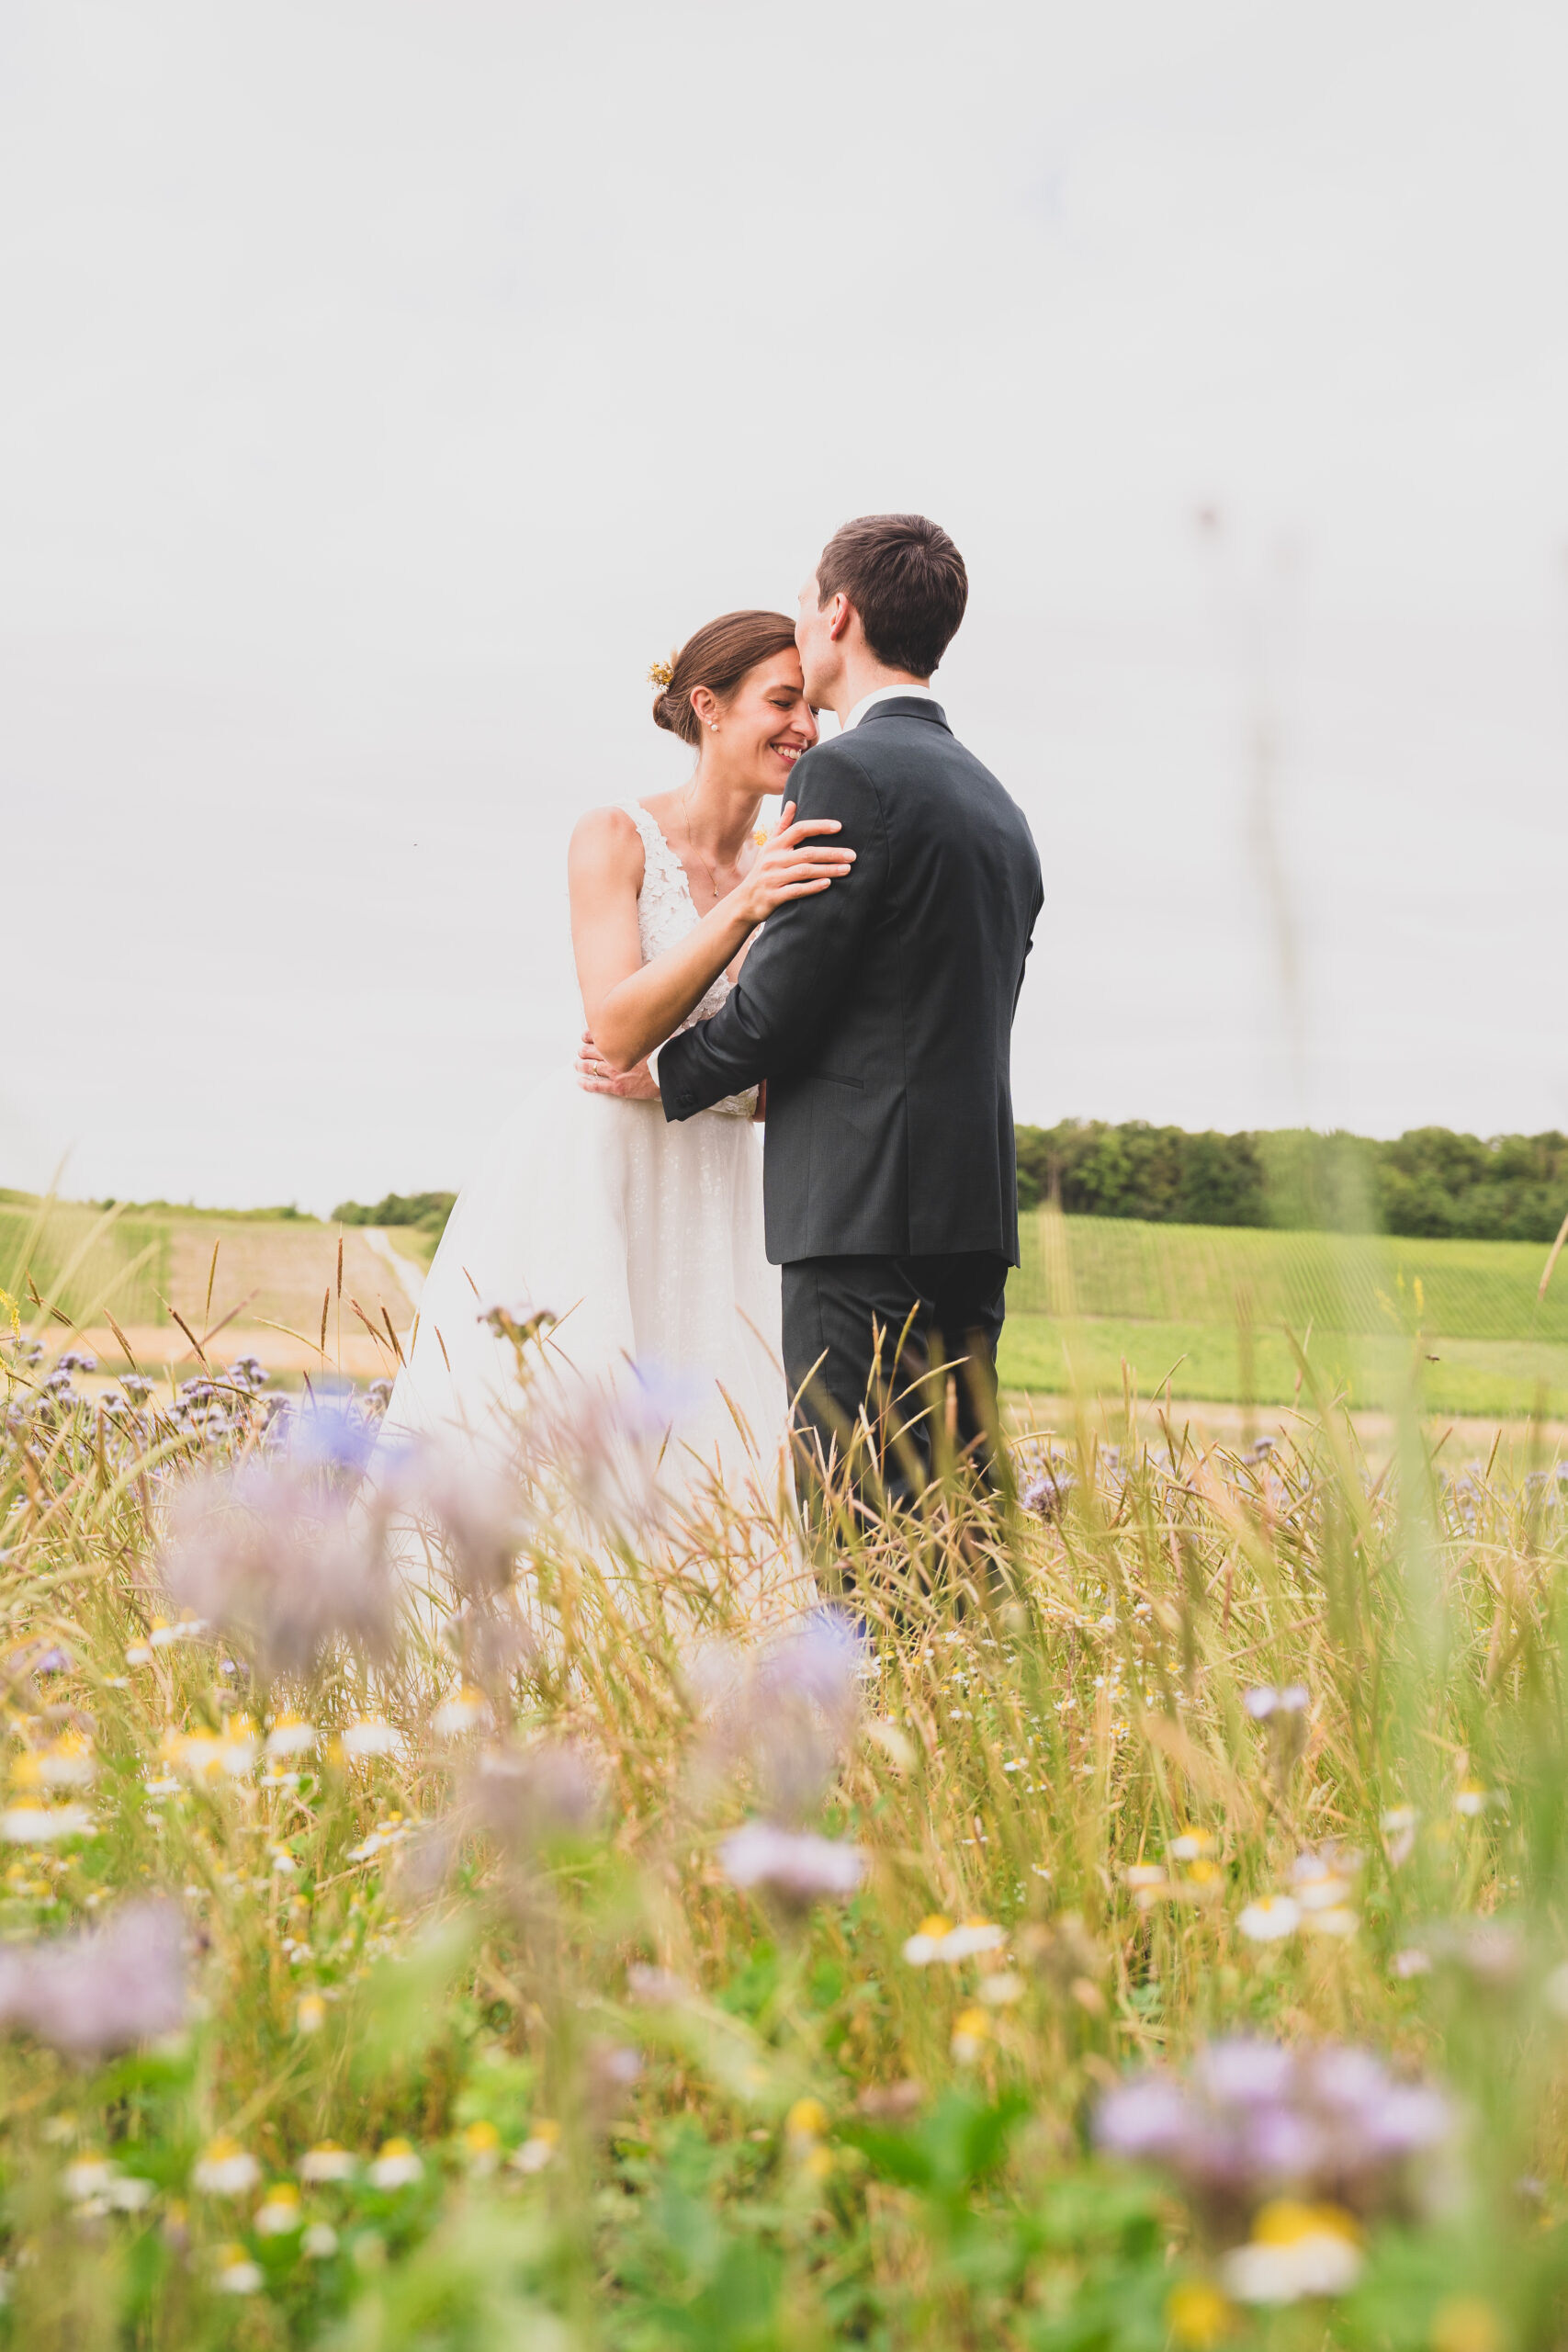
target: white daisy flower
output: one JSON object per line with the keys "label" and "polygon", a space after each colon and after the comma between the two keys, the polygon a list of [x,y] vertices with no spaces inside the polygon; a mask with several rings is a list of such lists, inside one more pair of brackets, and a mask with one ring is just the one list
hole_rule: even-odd
{"label": "white daisy flower", "polygon": [[34,1844],[56,1842],[64,1838],[92,1835],[96,1818],[89,1808],[77,1803],[49,1806],[23,1804],[8,1807],[0,1816],[0,1838],[11,1843]]}
{"label": "white daisy flower", "polygon": [[290,2234],[302,2227],[302,2217],[299,2189],[290,2182],[278,2182],[270,2186],[264,2200],[256,2211],[254,2225],[258,2234],[268,2236]]}
{"label": "white daisy flower", "polygon": [[316,1727],[294,1713],[286,1713],[276,1718],[267,1734],[265,1745],[267,1758],[274,1760],[310,1752],[315,1747],[318,1736]]}
{"label": "white daisy flower", "polygon": [[141,2177],[117,2174],[110,2181],[106,2193],[108,2204],[115,2211],[136,2212],[144,2210],[157,2194],[157,2185],[150,2179]]}
{"label": "white daisy flower", "polygon": [[471,1688],[463,1688],[448,1695],[434,1711],[432,1726],[437,1736],[446,1739],[457,1738],[472,1730],[488,1726],[491,1720],[491,1709],[483,1693]]}
{"label": "white daisy flower", "polygon": [[39,1777],[44,1786],[53,1789],[87,1787],[91,1784],[96,1773],[96,1762],[90,1747],[78,1735],[68,1733],[42,1752],[39,1758]]}
{"label": "white daisy flower", "polygon": [[1358,1914],[1345,1904],[1337,1903],[1328,1907],[1307,1910],[1303,1917],[1303,1925],[1314,1933],[1347,1938],[1354,1934],[1358,1925]]}
{"label": "white daisy flower", "polygon": [[395,2138],[386,2142],[379,2154],[367,2168],[367,2178],[372,2187],[385,2191],[413,2185],[423,2177],[424,2168],[423,2160],[406,2139]]}
{"label": "white daisy flower", "polygon": [[264,2283],[263,2274],[259,2267],[246,2256],[243,2247],[231,2245],[220,2251],[215,2284],[220,2291],[238,2295],[250,2295],[260,2291]]}
{"label": "white daisy flower", "polygon": [[546,2119],[536,2122],[528,2137],[513,2153],[509,2160],[511,2167],[525,2175],[532,2175],[543,2170],[553,2160],[558,2142],[558,2127],[553,2120]]}
{"label": "white daisy flower", "polygon": [[356,1759],[377,1757],[389,1757],[400,1753],[402,1746],[400,1736],[382,1718],[361,1717],[345,1728],[340,1737],[344,1755]]}
{"label": "white daisy flower", "polygon": [[942,1915],[932,1915],[923,1921],[919,1930],[903,1944],[903,1958],[912,1965],[922,1966],[937,1961],[953,1965],[982,1952],[997,1950],[1007,1941],[1006,1932],[1000,1926],[973,1917],[955,1926]]}
{"label": "white daisy flower", "polygon": [[114,2167],[105,2159],[95,2154],[87,2154],[77,2159],[66,2167],[62,2177],[62,2185],[68,2197],[78,2204],[107,2194],[114,2174]]}
{"label": "white daisy flower", "polygon": [[1260,1942],[1282,1939],[1292,1934],[1300,1924],[1301,1913],[1296,1902],[1288,1895],[1269,1894],[1256,1899],[1246,1906],[1238,1916],[1236,1923],[1239,1931],[1250,1940]]}
{"label": "white daisy flower", "polygon": [[231,2196],[243,2194],[255,2186],[260,2177],[260,2167],[254,2156],[231,2137],[221,2136],[210,2143],[192,2170],[192,2186],[204,2194]]}

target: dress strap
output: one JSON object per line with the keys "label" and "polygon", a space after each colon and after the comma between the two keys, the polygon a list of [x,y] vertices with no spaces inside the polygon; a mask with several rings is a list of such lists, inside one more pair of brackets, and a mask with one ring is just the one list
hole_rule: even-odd
{"label": "dress strap", "polygon": [[635,799],[628,799],[620,804],[635,823],[644,846],[646,859],[664,878],[684,880],[684,870],[659,824],[652,815]]}

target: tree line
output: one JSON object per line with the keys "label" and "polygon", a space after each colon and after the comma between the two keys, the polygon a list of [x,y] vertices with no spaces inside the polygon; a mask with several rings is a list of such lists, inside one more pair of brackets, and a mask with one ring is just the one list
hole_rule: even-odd
{"label": "tree line", "polygon": [[409,1195],[389,1194],[377,1204],[366,1204],[352,1201],[341,1202],[333,1212],[333,1221],[343,1225],[376,1227],[414,1227],[438,1234],[443,1230],[457,1195],[450,1192],[425,1192]]}
{"label": "tree line", "polygon": [[[1140,1122],[1073,1121],[1017,1127],[1019,1198],[1024,1208],[1055,1197],[1066,1213],[1180,1224],[1388,1232],[1395,1236],[1552,1240],[1568,1211],[1568,1138],[1560,1133],[1482,1138],[1435,1126],[1411,1130],[1393,1140],[1302,1130],[1197,1133]],[[443,1229],[456,1196],[447,1191],[388,1195],[377,1204],[340,1203],[333,1220],[344,1225]]]}
{"label": "tree line", "polygon": [[1387,1232],[1396,1236],[1552,1240],[1568,1211],[1568,1138],[1560,1133],[1479,1137],[1438,1127],[1413,1129],[1392,1140],[1298,1130],[1201,1134],[1142,1122],[1066,1121],[1050,1127],[1017,1127],[1020,1204],[1056,1198],[1066,1212],[1156,1222]]}

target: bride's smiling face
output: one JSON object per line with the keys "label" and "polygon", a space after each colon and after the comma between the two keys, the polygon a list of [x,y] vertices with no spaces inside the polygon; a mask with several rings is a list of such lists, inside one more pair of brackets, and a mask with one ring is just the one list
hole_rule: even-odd
{"label": "bride's smiling face", "polygon": [[731,698],[722,705],[700,688],[692,701],[705,729],[705,744],[719,753],[725,765],[765,795],[781,795],[789,789],[791,775],[800,755],[817,742],[819,729],[806,698],[799,655],[792,649],[757,664],[742,679]]}

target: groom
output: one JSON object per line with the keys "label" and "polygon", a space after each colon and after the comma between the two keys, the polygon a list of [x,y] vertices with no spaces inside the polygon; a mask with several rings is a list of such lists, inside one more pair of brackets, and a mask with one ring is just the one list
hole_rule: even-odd
{"label": "groom", "polygon": [[767,1255],[782,1267],[784,1351],[801,1438],[829,1459],[837,1438],[840,1461],[863,1405],[882,1441],[881,1477],[890,1499],[912,1501],[931,1467],[932,1364],[964,1357],[956,1388],[960,1442],[982,1469],[988,1463],[1008,1269],[1019,1260],[1010,1067],[1010,1029],[1043,888],[1030,827],[998,781],[955,740],[930,682],[964,614],[968,580],[960,552],[943,529],[919,514],[860,517],[834,533],[800,595],[796,634],[808,702],[835,710],[841,731],[801,758],[791,785],[799,818],[836,817],[857,863],[828,890],[786,903],[769,919],[721,1011],[660,1048],[656,1074],[667,1118],[679,1121],[766,1079],[765,1196]]}

